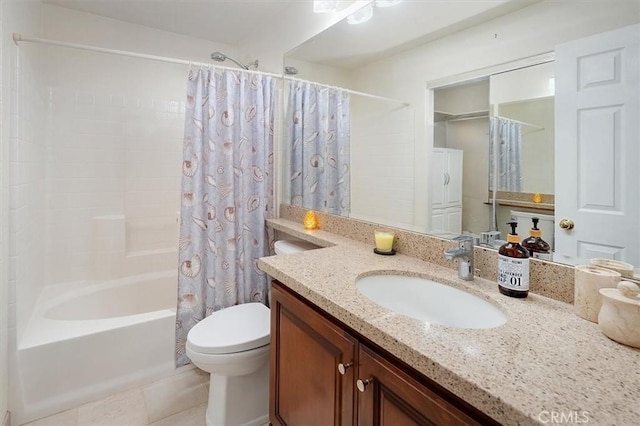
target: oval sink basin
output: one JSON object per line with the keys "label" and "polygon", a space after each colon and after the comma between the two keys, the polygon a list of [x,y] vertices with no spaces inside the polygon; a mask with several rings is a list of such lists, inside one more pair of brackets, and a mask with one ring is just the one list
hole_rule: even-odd
{"label": "oval sink basin", "polygon": [[430,323],[459,328],[482,329],[498,327],[506,323],[507,317],[501,310],[492,304],[476,296],[456,288],[423,278],[394,275],[374,275],[361,278],[356,281],[356,286],[361,293],[374,302],[390,310]]}

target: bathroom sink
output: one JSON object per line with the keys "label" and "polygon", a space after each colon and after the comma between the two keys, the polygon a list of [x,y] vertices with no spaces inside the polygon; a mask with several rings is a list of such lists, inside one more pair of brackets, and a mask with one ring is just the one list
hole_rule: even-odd
{"label": "bathroom sink", "polygon": [[365,296],[374,302],[397,313],[403,314],[428,323],[460,328],[477,329],[484,329],[497,327],[506,323],[507,317],[498,307],[476,296],[459,289],[424,278],[395,275],[373,275],[357,279],[356,284],[359,291]]}

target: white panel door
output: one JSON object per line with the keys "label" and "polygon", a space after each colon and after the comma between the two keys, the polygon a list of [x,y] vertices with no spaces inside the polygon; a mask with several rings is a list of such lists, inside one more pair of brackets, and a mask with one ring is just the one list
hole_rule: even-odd
{"label": "white panel door", "polygon": [[[639,51],[640,26],[634,25],[561,45],[556,48],[556,87],[555,210],[555,245],[558,253],[581,258],[605,257],[621,260],[640,266],[640,166]],[[558,228],[562,219],[571,219],[575,224],[572,230]]]}
{"label": "white panel door", "polygon": [[463,152],[462,150],[454,149],[447,149],[445,157],[445,207],[458,207],[462,206]]}

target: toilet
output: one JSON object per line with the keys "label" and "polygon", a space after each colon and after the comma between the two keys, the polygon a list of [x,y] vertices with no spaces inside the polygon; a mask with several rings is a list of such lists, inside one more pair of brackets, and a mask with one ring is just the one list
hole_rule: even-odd
{"label": "toilet", "polygon": [[[186,354],[195,366],[210,374],[209,396],[206,417],[206,426],[261,426],[268,422],[269,376],[270,309],[260,303],[245,303],[217,311],[199,322],[189,331],[186,346]],[[275,245],[275,254],[286,254],[298,252],[318,247],[302,241],[277,241]]]}
{"label": "toilet", "polygon": [[260,426],[268,422],[268,390],[270,323],[270,310],[262,303],[246,303],[217,311],[199,322],[189,331],[186,346],[186,354],[195,366],[210,373],[209,397],[206,413],[206,426]]}

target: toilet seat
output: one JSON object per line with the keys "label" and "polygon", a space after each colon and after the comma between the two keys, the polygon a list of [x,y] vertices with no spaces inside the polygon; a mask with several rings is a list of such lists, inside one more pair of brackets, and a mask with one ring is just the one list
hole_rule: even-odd
{"label": "toilet seat", "polygon": [[191,351],[203,354],[233,354],[258,348],[269,344],[270,338],[270,310],[261,303],[247,303],[223,309],[215,312],[195,325],[188,333],[187,343]]}

